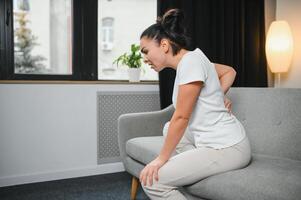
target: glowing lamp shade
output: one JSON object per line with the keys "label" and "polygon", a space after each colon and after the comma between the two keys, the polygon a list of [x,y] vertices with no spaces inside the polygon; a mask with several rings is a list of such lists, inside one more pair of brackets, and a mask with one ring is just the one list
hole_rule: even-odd
{"label": "glowing lamp shade", "polygon": [[286,21],[274,21],[271,25],[269,29],[267,34],[266,45],[266,53],[268,64],[270,68],[273,73],[278,73],[287,72],[291,62],[293,54],[293,43],[292,34],[289,25]]}

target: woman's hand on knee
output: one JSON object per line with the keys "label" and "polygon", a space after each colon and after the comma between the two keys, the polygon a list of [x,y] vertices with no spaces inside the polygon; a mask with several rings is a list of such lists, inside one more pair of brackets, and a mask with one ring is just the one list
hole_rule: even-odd
{"label": "woman's hand on knee", "polygon": [[153,160],[153,161],[146,165],[144,169],[141,171],[139,179],[140,179],[141,184],[143,184],[143,186],[146,186],[147,182],[149,183],[149,186],[152,186],[154,177],[157,182],[159,180],[158,173],[159,169],[164,165],[166,161],[161,160],[158,156],[157,158]]}

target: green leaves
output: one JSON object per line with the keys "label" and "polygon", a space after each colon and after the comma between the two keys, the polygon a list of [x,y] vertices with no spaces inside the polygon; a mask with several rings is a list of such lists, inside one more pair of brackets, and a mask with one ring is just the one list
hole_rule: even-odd
{"label": "green leaves", "polygon": [[115,60],[114,60],[113,64],[117,63],[117,67],[119,63],[123,63],[121,64],[126,65],[130,68],[140,68],[142,65],[142,61],[141,63],[142,56],[140,52],[139,53],[140,46],[138,45],[132,44],[131,47],[131,53],[129,54],[125,53],[121,55]]}
{"label": "green leaves", "polygon": [[132,44],[131,47],[131,51],[134,53],[138,51],[139,51],[140,46],[138,44],[137,46],[134,44]]}

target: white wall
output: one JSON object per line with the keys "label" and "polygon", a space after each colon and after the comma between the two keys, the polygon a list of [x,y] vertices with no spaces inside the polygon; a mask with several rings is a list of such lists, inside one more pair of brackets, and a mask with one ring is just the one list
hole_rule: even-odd
{"label": "white wall", "polygon": [[281,87],[297,88],[301,88],[301,78],[300,80],[301,72],[301,11],[300,13],[301,7],[301,1],[299,0],[277,0],[276,11],[276,20],[286,20],[289,24],[292,30],[293,37],[294,41],[294,54],[293,58],[292,63],[288,72],[286,73],[281,74]]}
{"label": "white wall", "polygon": [[125,85],[118,85],[84,84],[80,85],[58,84],[0,84],[0,186],[11,185],[34,182],[107,173],[124,170],[123,165],[119,163],[103,165],[97,165],[97,91],[159,91],[158,85],[139,85],[135,84]]}

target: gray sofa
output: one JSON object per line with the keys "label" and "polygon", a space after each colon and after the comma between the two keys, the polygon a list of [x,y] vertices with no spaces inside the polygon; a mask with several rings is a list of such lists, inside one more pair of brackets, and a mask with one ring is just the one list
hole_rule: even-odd
{"label": "gray sofa", "polygon": [[[231,200],[235,200],[239,199],[246,200],[301,200],[301,89],[250,88],[231,88],[227,95],[232,101],[232,111],[243,124],[250,140],[252,151],[252,162],[245,168],[215,175],[183,187],[179,189],[190,199]],[[145,164],[153,160],[158,154],[163,144],[162,130],[165,123],[170,120],[174,110],[172,105],[165,109],[160,111],[140,113],[134,113],[121,115],[118,120],[118,139],[121,157],[126,171],[133,175],[132,192],[131,199],[135,198],[138,177]]]}

